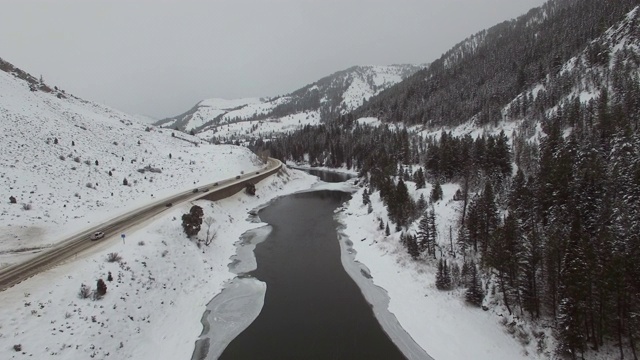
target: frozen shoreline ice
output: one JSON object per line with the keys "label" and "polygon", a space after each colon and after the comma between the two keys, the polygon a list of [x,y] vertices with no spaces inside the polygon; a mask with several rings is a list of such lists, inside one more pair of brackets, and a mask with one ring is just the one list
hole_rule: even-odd
{"label": "frozen shoreline ice", "polygon": [[399,323],[396,317],[389,309],[389,297],[386,290],[374,284],[371,277],[370,272],[365,265],[355,260],[356,250],[352,248],[353,242],[342,230],[346,227],[340,220],[339,212],[334,216],[340,225],[337,230],[341,253],[341,261],[344,268],[347,273],[354,281],[360,289],[367,302],[372,306],[375,317],[382,327],[384,331],[405,356],[410,360],[417,359],[433,359],[427,352],[418,345],[415,341]]}
{"label": "frozen shoreline ice", "polygon": [[254,278],[243,275],[258,268],[254,252],[255,247],[266,239],[271,231],[271,227],[267,225],[245,232],[237,244],[237,251],[229,265],[229,270],[238,275],[224,286],[222,291],[207,304],[205,313],[202,318],[203,330],[195,345],[192,360],[217,359],[228,345],[257,318],[264,305],[267,284]]}

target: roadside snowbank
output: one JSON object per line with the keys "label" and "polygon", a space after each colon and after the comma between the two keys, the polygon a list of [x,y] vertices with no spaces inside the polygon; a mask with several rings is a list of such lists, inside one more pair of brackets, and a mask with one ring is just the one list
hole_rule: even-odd
{"label": "roadside snowbank", "polygon": [[[247,212],[279,196],[309,188],[318,179],[305,173],[285,170],[258,183],[255,198],[242,193],[217,202],[198,201],[206,216],[216,219],[212,229],[218,233],[211,246],[199,248],[182,233],[180,216],[188,212],[191,205],[177,206],[127,233],[126,243],[116,238],[104,239],[91,252],[36,276],[0,293],[0,344],[4,359],[22,359],[25,355],[38,359],[75,359],[84,358],[153,360],[164,359],[187,359],[192,355],[194,344],[202,330],[201,319],[208,303],[235,275],[229,268],[229,262],[236,253],[236,244],[244,232],[266,224],[246,222]],[[108,288],[106,296],[102,300],[81,299],[78,295],[82,283],[94,289],[98,278],[105,279]],[[108,253],[116,253],[122,258],[120,262],[106,261]],[[20,344],[22,350],[14,351],[13,346]],[[106,281],[109,271],[114,281]]]}

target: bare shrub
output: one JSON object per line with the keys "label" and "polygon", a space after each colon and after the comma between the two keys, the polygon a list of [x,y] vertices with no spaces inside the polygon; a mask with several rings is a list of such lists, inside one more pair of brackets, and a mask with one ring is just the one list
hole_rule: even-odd
{"label": "bare shrub", "polygon": [[92,183],[91,182],[87,182],[89,183],[86,183],[86,187],[89,188],[93,189],[94,187]]}
{"label": "bare shrub", "polygon": [[20,344],[15,344],[13,347],[14,351],[19,352],[23,351],[22,350],[22,345]]}
{"label": "bare shrub", "polygon": [[26,211],[27,211],[32,209],[32,205],[29,203],[23,203],[22,205],[22,209]]}
{"label": "bare shrub", "polygon": [[87,165],[91,165],[91,161],[87,159],[83,162]]}
{"label": "bare shrub", "polygon": [[215,223],[215,219],[213,217],[209,216],[205,218],[204,222],[207,227],[206,237],[205,240],[205,245],[208,246],[212,243],[215,238],[218,232],[214,229],[212,229],[213,224]]}
{"label": "bare shrub", "polygon": [[60,155],[59,158],[60,160],[64,161],[66,159],[64,155]]}
{"label": "bare shrub", "polygon": [[123,259],[122,258],[117,252],[112,252],[107,255],[107,261],[110,262],[119,262]]}
{"label": "bare shrub", "polygon": [[143,241],[139,241],[138,244],[140,246],[144,246],[145,244],[145,242]]}
{"label": "bare shrub", "polygon": [[17,203],[17,199],[13,196],[10,196],[9,198],[9,202],[12,204],[16,204]]}
{"label": "bare shrub", "polygon": [[76,163],[80,163],[81,161],[81,160],[79,156],[77,156],[73,159]]}
{"label": "bare shrub", "polygon": [[84,284],[82,284],[79,291],[78,296],[82,299],[86,299],[90,297],[92,293],[91,289],[86,285]]}
{"label": "bare shrub", "polygon": [[167,253],[168,255],[168,250],[164,250],[161,255],[162,257],[166,257]]}

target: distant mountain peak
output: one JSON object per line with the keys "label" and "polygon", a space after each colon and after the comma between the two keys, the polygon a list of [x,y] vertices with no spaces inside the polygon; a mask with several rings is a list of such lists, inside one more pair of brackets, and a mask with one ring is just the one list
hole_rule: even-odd
{"label": "distant mountain peak", "polygon": [[[173,128],[188,132],[200,133],[201,137],[210,138],[214,135],[220,137],[243,137],[247,135],[246,123],[256,122],[260,125],[266,122],[283,124],[278,131],[278,126],[269,126],[269,132],[287,131],[300,126],[347,113],[362,105],[368,99],[395,84],[403,80],[420,69],[421,65],[389,65],[383,66],[366,65],[352,67],[331,74],[288,94],[271,98],[225,99],[207,99],[201,101],[183,114],[158,121],[154,124],[167,128]],[[261,132],[253,124],[254,131]]]}

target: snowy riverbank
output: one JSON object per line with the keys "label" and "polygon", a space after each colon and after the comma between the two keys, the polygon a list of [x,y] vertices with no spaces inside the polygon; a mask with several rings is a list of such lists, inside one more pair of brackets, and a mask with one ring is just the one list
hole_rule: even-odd
{"label": "snowy riverbank", "polygon": [[[318,179],[298,171],[286,171],[258,183],[256,197],[248,196],[243,192],[215,203],[204,201],[195,202],[204,209],[205,217],[212,216],[216,221],[212,228],[217,232],[217,237],[209,247],[199,248],[184,236],[179,219],[183,213],[187,213],[191,205],[177,206],[141,226],[128,232],[125,244],[119,238],[104,239],[96,249],[73,260],[27,280],[0,294],[0,346],[6,359],[18,359],[27,356],[40,359],[75,359],[84,358],[152,360],[165,359],[188,359],[192,354],[195,341],[202,330],[201,319],[209,301],[222,290],[226,282],[235,277],[228,267],[230,260],[236,253],[236,244],[243,233],[265,224],[246,222],[247,212],[279,196],[310,188]],[[94,288],[98,278],[105,279],[108,288],[106,296],[102,300],[80,299],[78,293],[82,283]],[[108,253],[117,253],[122,258],[120,262],[107,262]],[[21,351],[14,351],[14,345],[21,345]],[[106,281],[110,271],[114,280]]]}
{"label": "snowy riverbank", "polygon": [[[343,226],[341,242],[349,241],[355,261],[359,262],[366,269],[360,276],[371,279],[374,284],[385,290],[389,298],[389,311],[395,316],[402,327],[420,347],[424,349],[434,358],[440,360],[453,359],[506,360],[539,358],[530,348],[525,348],[513,337],[507,333],[494,314],[466,305],[459,291],[443,292],[435,289],[435,266],[429,266],[411,260],[406,250],[399,240],[400,232],[394,232],[388,237],[378,229],[379,218],[387,221],[386,210],[377,192],[370,196],[374,212],[368,213],[367,206],[362,205],[362,187],[336,217]],[[455,191],[455,186],[443,186],[444,199],[436,205],[437,221],[441,234],[455,219],[455,205],[450,201]],[[422,189],[425,193],[428,194],[429,189]]]}

